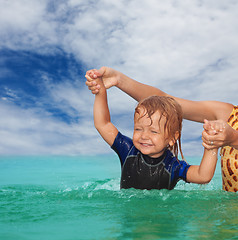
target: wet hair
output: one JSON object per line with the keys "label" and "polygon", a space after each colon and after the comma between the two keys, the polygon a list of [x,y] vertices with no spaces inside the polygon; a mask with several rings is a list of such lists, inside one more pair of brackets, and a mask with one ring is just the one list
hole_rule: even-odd
{"label": "wet hair", "polygon": [[[160,119],[158,124],[160,125],[160,123],[162,116],[164,116],[166,120],[164,127],[164,131],[167,137],[171,139],[172,138],[173,138],[175,142],[173,146],[169,146],[168,148],[173,152],[174,156],[178,159],[178,154],[179,150],[183,160],[184,158],[181,147],[181,139],[182,123],[183,115],[181,106],[174,99],[170,97],[164,96],[151,96],[141,101],[140,101],[135,109],[135,115],[136,113],[140,114],[142,109],[144,110],[144,114],[141,117],[148,115],[151,121],[151,126],[153,122],[151,117],[154,113],[158,111],[161,115]],[[180,133],[179,134],[178,138],[176,141],[175,136],[176,132]]]}

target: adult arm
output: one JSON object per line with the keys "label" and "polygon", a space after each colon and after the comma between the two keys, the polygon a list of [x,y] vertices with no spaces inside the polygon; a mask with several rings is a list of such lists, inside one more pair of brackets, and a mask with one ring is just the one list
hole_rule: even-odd
{"label": "adult arm", "polygon": [[[98,70],[95,69],[87,71],[87,75],[91,77],[91,79],[95,79],[98,77],[102,77],[104,83],[106,88],[109,88],[113,86],[116,86],[136,100],[139,101],[147,97],[152,95],[165,96],[169,96],[174,98],[181,105],[183,112],[183,118],[189,120],[199,122],[203,122],[205,118],[211,121],[220,120],[226,123],[228,119],[233,108],[232,104],[222,102],[214,101],[193,101],[180,98],[172,96],[155,87],[144,84],[134,80],[133,79],[118,71],[107,67],[103,67]],[[203,140],[206,144],[211,146],[207,148],[211,148],[229,145],[234,147],[238,149],[237,137],[238,133],[234,130],[228,127],[227,127],[224,132],[219,135],[209,136],[203,133]],[[100,89],[100,85],[95,81],[86,81],[86,84],[92,92],[92,93],[96,94]],[[215,144],[211,145],[211,141]],[[212,140],[208,138],[211,136]],[[219,137],[218,141],[215,140]]]}
{"label": "adult arm", "polygon": [[[116,70],[107,67],[103,67],[98,70],[91,70],[87,72],[87,75],[91,76],[92,79],[97,77],[102,76],[106,88],[113,86],[117,87],[130,96],[136,100],[139,101],[143,99],[152,95],[164,96],[168,96],[172,97],[182,106],[183,114],[183,118],[189,120],[198,122],[202,122],[206,119],[211,120],[222,120],[227,121],[231,112],[233,108],[232,104],[222,102],[214,101],[193,101],[180,98],[170,95],[155,87],[144,84],[137,81]],[[91,90],[96,92],[101,88],[93,81],[87,84]]]}

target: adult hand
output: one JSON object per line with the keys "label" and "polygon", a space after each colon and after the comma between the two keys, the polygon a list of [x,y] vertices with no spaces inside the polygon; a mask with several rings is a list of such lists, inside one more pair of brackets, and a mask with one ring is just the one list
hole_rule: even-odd
{"label": "adult hand", "polygon": [[101,77],[103,81],[106,88],[107,89],[118,84],[119,80],[120,72],[108,67],[102,67],[98,70],[96,69],[92,69],[86,72],[86,80],[87,78],[86,85],[88,86],[89,90],[91,90],[93,94],[97,94],[100,88],[100,85],[94,80],[97,79],[99,77]]}
{"label": "adult hand", "polygon": [[218,120],[212,121],[204,120],[204,126],[203,124],[204,130],[202,133],[203,146],[208,149],[212,149],[221,147],[226,146],[231,146],[232,142],[231,140],[234,132],[235,130],[226,122],[222,120]]}

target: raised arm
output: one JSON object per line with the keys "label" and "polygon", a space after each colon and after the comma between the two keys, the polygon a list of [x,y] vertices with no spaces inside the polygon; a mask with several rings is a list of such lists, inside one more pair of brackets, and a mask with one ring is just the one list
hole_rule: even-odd
{"label": "raised arm", "polygon": [[117,85],[116,86],[129,95],[138,101],[152,95],[165,96],[173,97],[182,107],[183,113],[183,118],[193,121],[199,122],[203,123],[204,119],[212,120],[216,120],[221,119],[227,121],[231,112],[233,108],[233,105],[227,103],[215,101],[193,101],[180,98],[170,95],[164,92],[159,89],[136,81],[128,77],[123,74],[121,74]]}
{"label": "raised arm", "polygon": [[[226,123],[231,113],[233,108],[232,104],[222,102],[214,101],[193,101],[180,98],[172,96],[164,92],[157,88],[136,81],[122,73],[111,68],[103,67],[98,70],[88,71],[87,73],[93,80],[100,76],[102,78],[106,88],[109,88],[113,86],[116,86],[136,100],[138,101],[152,95],[164,96],[168,96],[172,97],[182,106],[183,114],[183,118],[189,120],[203,123],[202,122],[206,119],[210,121],[221,120]],[[214,142],[213,146],[210,146],[211,148],[216,147],[225,146],[229,143],[229,146],[233,146],[238,149],[237,140],[237,131],[228,127],[223,132],[218,135],[209,136],[204,133],[203,139],[208,146],[210,141]],[[86,81],[86,84],[92,92],[92,93],[96,94],[100,89],[100,85],[95,82],[97,81]],[[231,139],[231,133],[233,137]],[[212,137],[212,140],[209,138]]]}
{"label": "raised arm", "polygon": [[[110,68],[106,67],[102,67],[101,69],[95,71],[90,75],[90,71],[86,72],[91,76],[91,78],[95,78],[101,75],[105,84],[106,88],[108,88],[112,86],[116,86],[124,92],[136,100],[139,101],[149,96],[153,95],[164,96],[168,96],[172,97],[182,106],[183,114],[183,118],[189,120],[198,122],[202,122],[206,119],[211,120],[222,120],[227,121],[231,112],[233,108],[232,104],[222,102],[214,101],[193,101],[180,98],[170,95],[164,92],[157,88],[139,82],[131,78],[120,72]],[[89,87],[95,94],[99,89],[101,87],[94,82],[89,82],[91,83],[86,83]]]}
{"label": "raised arm", "polygon": [[204,154],[201,162],[199,166],[197,165],[193,165],[189,167],[187,174],[187,181],[193,183],[204,184],[209,183],[214,175],[215,169],[216,169],[217,157],[218,149],[208,150],[204,148]]}
{"label": "raised arm", "polygon": [[[106,89],[100,77],[99,79],[96,79],[97,84],[100,85],[100,89],[96,95],[95,94],[94,109],[94,123],[95,127],[100,134],[107,143],[108,143],[111,147],[118,133],[118,131],[116,127],[111,123],[110,118],[110,114],[108,106]],[[87,80],[91,81],[90,77],[86,76]]]}

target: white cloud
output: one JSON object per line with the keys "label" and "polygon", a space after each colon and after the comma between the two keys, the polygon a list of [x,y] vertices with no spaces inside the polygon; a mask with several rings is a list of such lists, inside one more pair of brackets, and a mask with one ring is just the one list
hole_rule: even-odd
{"label": "white cloud", "polygon": [[[159,87],[173,95],[197,100],[212,99],[231,102],[236,104],[237,86],[236,82],[238,53],[238,37],[237,18],[238,2],[233,0],[210,0],[206,1],[194,0],[175,1],[177,0],[161,1],[152,0],[146,1],[111,1],[107,0],[95,1],[38,1],[26,0],[20,1],[14,0],[10,1],[0,0],[0,49],[26,50],[46,54],[53,54],[59,47],[68,54],[72,54],[89,68],[98,68],[103,65],[113,67],[142,82]],[[11,105],[10,109],[14,108],[20,115],[16,117],[4,108],[8,130],[2,128],[2,133],[9,141],[2,142],[2,153],[11,147],[19,146],[17,151],[21,151],[20,146],[26,150],[56,153],[68,152],[81,153],[89,149],[97,133],[92,128],[92,111],[93,98],[85,88],[80,87],[79,81],[74,79],[53,86],[49,78],[45,83],[48,88],[48,100],[53,102],[64,112],[71,116],[81,120],[80,124],[66,124],[55,119],[46,111],[42,113],[33,112]],[[134,111],[135,102],[113,88],[109,93],[110,107],[114,116]],[[184,132],[190,140],[198,138],[200,129],[194,132],[186,130],[185,125]],[[27,115],[30,122],[27,129],[21,127],[24,122],[24,115],[21,111],[27,111]],[[45,142],[47,138],[51,144],[61,146],[52,150]],[[103,152],[105,148],[100,149],[101,144],[95,144],[94,151]],[[121,128],[128,132],[131,124],[123,123]],[[10,144],[10,140],[19,141],[19,135],[22,143]],[[35,134],[26,134],[29,129]],[[84,76],[80,76],[80,81],[84,81]],[[15,94],[9,89],[8,94]],[[26,149],[28,143],[33,145]],[[120,122],[115,117],[115,123]],[[44,130],[42,134],[40,127]]]}
{"label": "white cloud", "polygon": [[[63,122],[43,111],[38,111],[38,109],[23,109],[11,103],[0,101],[0,112],[1,116],[6,116],[0,118],[0,133],[1,137],[0,142],[0,150],[1,154],[6,154],[10,155],[19,154],[23,155],[32,154],[54,154],[52,155],[64,154],[68,155],[102,153],[111,149],[105,147],[105,143],[100,138],[91,121],[79,120],[78,122],[69,124]],[[91,149],[89,153],[89,149]]]}
{"label": "white cloud", "polygon": [[[204,97],[204,93],[209,91],[206,86],[200,87],[200,82],[208,81],[213,86],[218,88],[210,91],[209,97],[226,102],[226,98],[221,98],[220,87],[228,80],[223,76],[229,73],[230,81],[234,82],[233,72],[237,65],[237,53],[238,45],[236,40],[238,36],[238,30],[235,23],[238,4],[233,1],[211,1],[142,1],[123,2],[117,6],[108,1],[99,1],[98,4],[88,6],[84,11],[75,16],[70,24],[64,26],[69,30],[64,39],[64,48],[76,55],[89,66],[96,67],[107,65],[114,67],[143,82],[163,88],[173,94],[177,94],[177,86],[185,87],[190,78],[191,90],[186,92],[182,91],[184,97],[194,97],[198,99]],[[221,58],[230,63],[221,70],[214,67],[209,69],[210,66],[216,64]],[[229,92],[229,96],[235,96],[236,89],[231,85],[226,86],[226,92]],[[236,101],[235,97],[230,97],[229,101]]]}
{"label": "white cloud", "polygon": [[118,68],[146,82],[158,85],[158,79],[173,79],[172,83],[196,76],[208,66],[215,63],[218,59],[229,58],[235,62],[237,57],[236,50],[238,46],[236,39],[238,34],[235,22],[238,5],[235,1],[211,1],[157,1],[153,0],[147,1],[127,1],[113,2],[105,0],[97,1],[60,1],[53,4],[49,1],[29,1],[25,0],[23,4],[18,1],[3,1],[3,7],[0,15],[2,47],[23,48],[28,48],[33,51],[39,48],[49,50],[50,47],[58,46],[71,53],[90,66],[98,66],[107,65]]}

